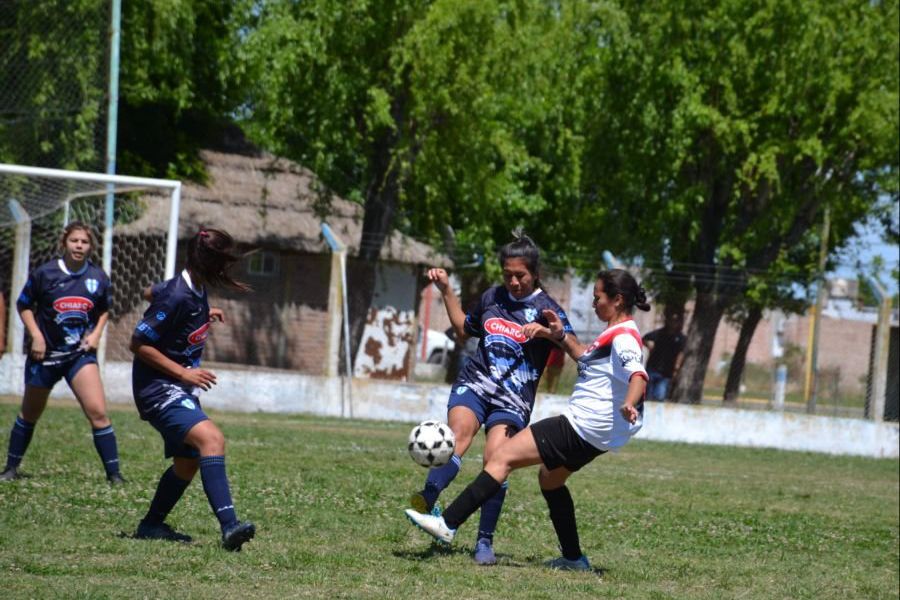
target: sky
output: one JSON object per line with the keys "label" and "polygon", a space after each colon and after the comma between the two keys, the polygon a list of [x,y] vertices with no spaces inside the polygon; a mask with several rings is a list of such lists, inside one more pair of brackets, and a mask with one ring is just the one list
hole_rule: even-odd
{"label": "sky", "polygon": [[898,281],[892,277],[891,271],[896,268],[900,262],[900,246],[885,243],[882,239],[880,226],[876,225],[858,226],[858,235],[847,244],[846,250],[840,254],[840,262],[844,263],[831,274],[837,277],[856,278],[859,271],[853,266],[858,259],[864,266],[872,263],[874,257],[881,256],[885,266],[879,274],[881,282],[886,286],[888,292],[892,295],[898,293]]}

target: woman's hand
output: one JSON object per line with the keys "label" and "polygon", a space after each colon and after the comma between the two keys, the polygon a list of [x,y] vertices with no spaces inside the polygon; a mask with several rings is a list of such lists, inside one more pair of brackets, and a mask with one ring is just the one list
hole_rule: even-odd
{"label": "woman's hand", "polygon": [[626,403],[620,409],[620,413],[622,416],[628,423],[633,424],[635,423],[639,415],[638,411],[635,407],[631,405]]}
{"label": "woman's hand", "polygon": [[522,326],[522,331],[527,339],[531,339],[540,337],[545,338],[549,338],[551,335],[551,330],[537,322],[532,322]]}
{"label": "woman's hand", "polygon": [[205,369],[185,369],[184,370],[180,378],[182,382],[195,387],[198,387],[205,391],[209,390],[216,382],[216,377],[214,373]]}
{"label": "woman's hand", "polygon": [[88,352],[92,352],[96,351],[99,346],[100,339],[101,333],[95,330],[83,338],[80,347],[81,349]]}
{"label": "woman's hand", "polygon": [[449,277],[446,271],[441,268],[433,268],[428,270],[427,275],[427,279],[435,285],[441,293],[446,292],[449,287]]}
{"label": "woman's hand", "polygon": [[32,336],[30,351],[31,358],[36,361],[41,361],[44,359],[46,352],[46,342],[42,334],[38,333],[37,335]]}
{"label": "woman's hand", "polygon": [[209,322],[212,323],[216,321],[223,323],[225,322],[225,318],[224,313],[222,309],[216,308],[211,307],[209,311]]}

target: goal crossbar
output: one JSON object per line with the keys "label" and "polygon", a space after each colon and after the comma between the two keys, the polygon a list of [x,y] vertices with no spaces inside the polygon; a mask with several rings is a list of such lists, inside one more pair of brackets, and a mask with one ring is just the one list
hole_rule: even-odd
{"label": "goal crossbar", "polygon": [[[116,191],[132,191],[150,188],[162,188],[171,190],[171,203],[166,243],[165,278],[171,278],[174,274],[181,190],[182,184],[177,180],[151,178],[67,170],[9,164],[0,163],[0,174],[16,175],[87,182],[120,186],[125,187]],[[92,195],[89,191],[71,195],[70,199],[81,196]],[[112,269],[110,264],[104,264],[103,268],[108,272]],[[98,190],[97,194],[105,193],[113,190]]]}

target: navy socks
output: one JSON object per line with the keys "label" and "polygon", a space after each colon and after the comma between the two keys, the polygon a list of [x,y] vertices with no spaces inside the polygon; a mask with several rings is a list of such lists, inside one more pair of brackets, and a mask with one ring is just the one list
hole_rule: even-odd
{"label": "navy socks", "polygon": [[98,429],[93,429],[93,439],[95,447],[103,463],[107,476],[113,475],[119,473],[119,461],[115,434],[112,425]]}
{"label": "navy socks", "polygon": [[484,538],[492,541],[494,532],[499,519],[508,488],[508,482],[504,482],[500,487],[499,491],[487,500],[481,507],[481,511],[478,534],[476,539],[480,539]]}
{"label": "navy socks", "polygon": [[6,468],[17,468],[20,464],[24,456],[33,435],[35,424],[26,421],[20,417],[16,417],[10,436],[7,459]]}
{"label": "navy socks", "polygon": [[439,467],[430,469],[426,481],[425,487],[422,493],[426,501],[429,512],[436,502],[439,495],[454,479],[458,474],[460,470],[462,458],[454,454],[448,463]]}
{"label": "navy socks", "polygon": [[157,489],[147,514],[143,520],[147,522],[157,524],[163,523],[170,512],[178,502],[189,485],[192,481],[180,479],[175,473],[173,467],[169,467],[162,476],[158,484]]}
{"label": "navy socks", "polygon": [[199,463],[203,487],[211,508],[219,521],[223,531],[238,522],[233,503],[225,468],[225,456],[206,456],[200,458]]}

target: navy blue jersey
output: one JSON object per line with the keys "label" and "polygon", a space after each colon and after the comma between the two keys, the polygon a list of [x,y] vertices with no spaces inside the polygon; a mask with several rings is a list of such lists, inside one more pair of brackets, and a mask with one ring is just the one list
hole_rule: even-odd
{"label": "navy blue jersey", "polygon": [[483,294],[477,307],[466,315],[465,330],[471,336],[481,338],[475,355],[467,362],[458,379],[456,384],[468,386],[480,397],[491,404],[519,413],[527,423],[534,404],[537,387],[549,354],[556,345],[545,337],[527,340],[522,332],[523,325],[536,321],[546,326],[547,322],[542,316],[542,311],[549,309],[557,313],[562,321],[566,332],[573,331],[564,311],[548,294],[539,289],[529,296],[520,300],[511,297],[503,285],[489,289]]}
{"label": "navy blue jersey", "polygon": [[[187,272],[152,287],[153,298],[141,321],[137,324],[133,337],[143,344],[153,346],[169,359],[186,368],[198,368],[208,334],[209,322],[209,308],[206,291],[197,292],[188,282],[189,278]],[[132,382],[135,401],[142,417],[149,418],[185,392],[192,393],[183,383],[145,363],[136,356],[133,362]]]}
{"label": "navy blue jersey", "polygon": [[83,353],[81,343],[85,336],[93,331],[101,315],[108,312],[111,302],[109,279],[102,269],[87,261],[77,273],[69,272],[62,259],[55,259],[45,263],[32,271],[17,300],[18,310],[29,309],[34,312],[38,326],[46,342],[47,348],[43,365],[59,364]]}

